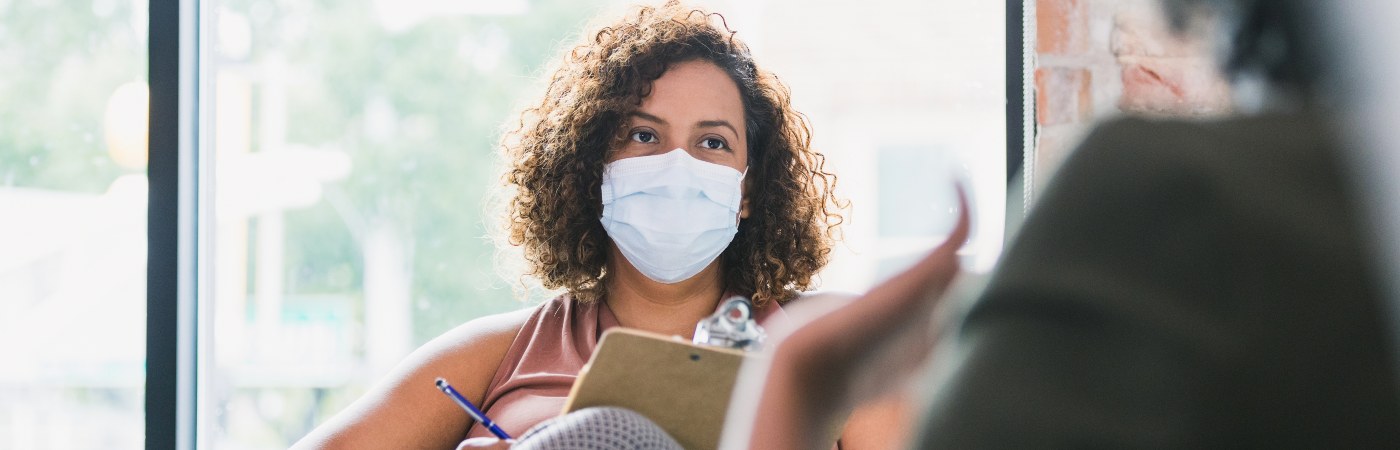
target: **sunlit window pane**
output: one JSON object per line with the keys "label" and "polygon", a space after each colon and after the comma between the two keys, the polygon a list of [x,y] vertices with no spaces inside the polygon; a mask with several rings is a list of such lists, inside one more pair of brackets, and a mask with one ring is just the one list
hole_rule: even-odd
{"label": "sunlit window pane", "polygon": [[146,0],[95,1],[54,0],[46,2],[0,1],[0,162],[0,449],[140,448],[143,441],[143,398],[145,345],[146,91]]}

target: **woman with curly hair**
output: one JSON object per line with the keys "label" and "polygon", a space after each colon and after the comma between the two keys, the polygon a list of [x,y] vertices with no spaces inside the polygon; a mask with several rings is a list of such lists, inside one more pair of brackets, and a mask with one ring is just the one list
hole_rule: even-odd
{"label": "woman with curly hair", "polygon": [[[558,415],[580,368],[587,362],[604,329],[619,326],[690,338],[698,321],[714,313],[723,297],[749,296],[759,323],[786,320],[781,305],[797,300],[829,258],[833,230],[841,221],[832,192],[836,177],[823,169],[823,156],[810,148],[810,133],[803,116],[791,108],[788,91],[774,75],[757,67],[748,49],[723,22],[723,17],[670,2],[660,7],[639,7],[620,21],[585,36],[585,41],[568,51],[549,82],[543,100],[523,113],[517,129],[506,136],[504,150],[509,166],[503,181],[511,191],[505,226],[509,243],[522,248],[530,276],[565,293],[534,308],[477,319],[455,328],[416,351],[388,379],[300,443],[312,447],[450,447],[461,442],[462,448],[505,447],[512,443],[495,441],[485,427],[472,421],[431,386],[434,377],[445,376],[507,432],[529,447],[528,429]],[[863,411],[856,411],[844,430],[840,446],[851,449],[880,444],[865,438],[882,435]]]}

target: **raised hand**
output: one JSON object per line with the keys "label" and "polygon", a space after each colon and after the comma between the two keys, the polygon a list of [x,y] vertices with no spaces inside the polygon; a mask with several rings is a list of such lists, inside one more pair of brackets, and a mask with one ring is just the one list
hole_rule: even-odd
{"label": "raised hand", "polygon": [[937,342],[939,332],[934,312],[960,268],[956,254],[969,235],[969,216],[965,193],[958,188],[960,209],[957,225],[944,242],[916,264],[849,303],[817,318],[795,330],[779,344],[774,354],[755,418],[764,423],[755,427],[748,447],[766,449],[818,449],[828,445],[829,428],[863,400],[875,398],[903,384],[928,358]]}

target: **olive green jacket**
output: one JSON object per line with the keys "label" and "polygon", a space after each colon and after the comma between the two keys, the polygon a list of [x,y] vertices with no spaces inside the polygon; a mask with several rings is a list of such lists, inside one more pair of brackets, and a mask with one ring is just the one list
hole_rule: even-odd
{"label": "olive green jacket", "polygon": [[1400,399],[1374,267],[1333,137],[1320,121],[1304,116],[1276,115],[1209,122],[1118,120],[1100,126],[1069,159],[1045,191],[1006,254],[982,298],[969,311],[957,335],[956,368],[939,391],[923,429],[920,448],[1400,448]]}

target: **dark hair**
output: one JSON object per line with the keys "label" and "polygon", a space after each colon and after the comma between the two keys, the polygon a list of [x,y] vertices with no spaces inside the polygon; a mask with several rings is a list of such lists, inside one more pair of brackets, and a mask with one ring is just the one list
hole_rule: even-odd
{"label": "dark hair", "polygon": [[1174,27],[1179,32],[1186,30],[1196,21],[1211,18],[1218,20],[1229,40],[1229,46],[1221,61],[1224,72],[1232,77],[1246,75],[1259,76],[1274,84],[1311,92],[1319,81],[1323,67],[1321,40],[1313,33],[1319,28],[1314,21],[1317,16],[1312,0],[1161,0]]}
{"label": "dark hair", "polygon": [[776,77],[756,66],[747,46],[737,39],[721,17],[671,1],[660,7],[639,7],[619,21],[586,35],[583,42],[570,50],[554,72],[541,102],[523,112],[517,129],[507,135],[503,149],[509,165],[504,182],[515,194],[509,201],[505,227],[511,245],[522,246],[529,270],[548,289],[565,289],[580,301],[595,301],[605,296],[609,239],[601,224],[601,176],[609,152],[623,142],[624,119],[638,108],[655,80],[676,63],[698,60],[714,63],[737,83],[745,113],[749,159],[747,193],[751,215],[740,223],[737,235],[720,257],[726,290],[751,296],[757,306],[794,297],[794,291],[808,289],[815,274],[828,260],[835,228],[841,221],[832,191],[837,178],[824,170],[824,156],[810,149],[810,133],[804,116],[791,108],[788,90]]}

